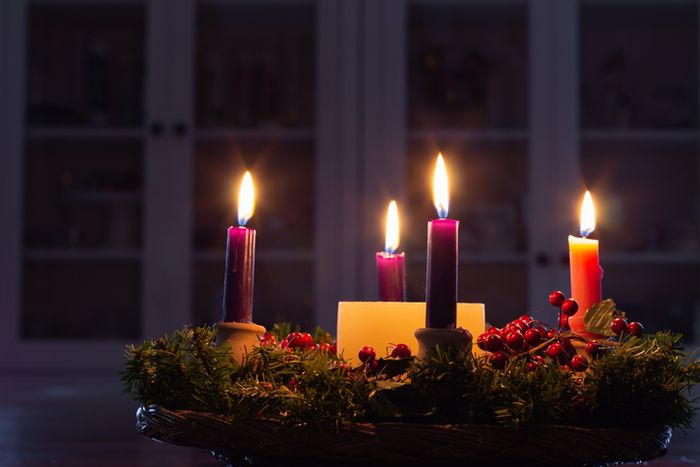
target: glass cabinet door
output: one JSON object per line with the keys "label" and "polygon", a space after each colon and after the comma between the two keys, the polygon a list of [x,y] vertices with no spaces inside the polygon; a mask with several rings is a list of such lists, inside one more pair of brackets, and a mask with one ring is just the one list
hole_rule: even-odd
{"label": "glass cabinet door", "polygon": [[523,3],[506,4],[437,2],[414,2],[409,5],[407,48],[407,115],[406,204],[411,207],[401,236],[411,261],[407,271],[409,300],[425,300],[425,221],[436,217],[431,196],[432,176],[436,156],[439,151],[445,156],[450,182],[450,217],[460,220],[459,300],[487,303],[489,320],[498,326],[527,311],[528,299],[527,233],[528,151],[527,93],[528,57],[527,5]]}
{"label": "glass cabinet door", "polygon": [[26,13],[25,126],[21,282],[19,335],[25,341],[122,341],[139,337],[141,322],[141,280],[143,180],[144,152],[142,137],[145,22],[145,5],[141,2],[118,2],[77,4],[57,2],[28,2]]}
{"label": "glass cabinet door", "polygon": [[307,327],[313,324],[314,235],[315,191],[314,187],[315,144],[316,6],[311,2],[230,3],[214,1],[201,1],[197,5],[196,72],[196,122],[194,163],[193,276],[193,318],[196,323],[212,323],[221,319],[226,228],[236,224],[236,202],[240,180],[245,170],[251,170],[256,190],[256,211],[248,225],[257,230],[254,311],[256,322],[267,325],[280,321],[299,323]]}
{"label": "glass cabinet door", "polygon": [[595,3],[583,2],[580,8],[580,75],[581,167],[585,181],[595,197],[599,213],[597,236],[601,241],[601,262],[605,270],[604,295],[618,298],[621,307],[653,329],[670,327],[684,332],[688,339],[699,338],[692,330],[698,326],[700,266],[700,196],[698,146],[698,12],[695,2],[661,2]]}

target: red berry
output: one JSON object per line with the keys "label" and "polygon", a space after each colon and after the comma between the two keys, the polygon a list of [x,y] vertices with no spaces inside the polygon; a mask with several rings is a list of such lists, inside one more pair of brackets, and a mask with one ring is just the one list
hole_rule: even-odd
{"label": "red berry", "polygon": [[511,332],[515,331],[519,331],[520,330],[516,326],[511,323],[509,324],[508,324],[502,328],[501,329],[499,335],[501,339],[501,340],[505,340],[506,336]]}
{"label": "red berry", "polygon": [[517,319],[525,322],[528,324],[535,320],[534,319],[532,316],[525,314],[521,316]]}
{"label": "red berry", "polygon": [[524,337],[525,341],[530,345],[534,346],[538,345],[541,341],[542,337],[539,331],[535,329],[529,329],[525,332]]}
{"label": "red berry", "polygon": [[262,346],[266,346],[270,345],[272,346],[276,345],[276,340],[275,335],[269,332],[266,332],[263,336],[261,340],[261,344]]}
{"label": "red berry", "polygon": [[559,291],[554,291],[549,294],[549,302],[552,306],[557,307],[563,306],[562,305],[564,301],[565,301],[566,297],[563,292]]}
{"label": "red berry", "polygon": [[562,346],[559,342],[554,342],[548,346],[546,350],[546,354],[551,358],[556,358],[564,354],[564,350]]}
{"label": "red berry", "polygon": [[358,356],[361,362],[365,363],[370,362],[374,360],[376,356],[376,353],[373,347],[369,346],[365,346],[359,351]]}
{"label": "red berry", "polygon": [[542,356],[538,355],[533,355],[531,359],[537,362],[541,365],[546,365],[547,362]]}
{"label": "red berry", "polygon": [[288,347],[288,340],[289,339],[285,338],[280,342],[279,347],[282,349],[284,349]]}
{"label": "red berry", "polygon": [[337,343],[334,341],[330,346],[329,352],[334,355],[338,354],[337,353]]}
{"label": "red berry", "polygon": [[486,333],[482,333],[484,334],[479,335],[476,342],[478,347],[482,350],[486,350],[485,343],[486,338],[490,335]]}
{"label": "red berry", "polygon": [[298,381],[294,378],[291,378],[288,384],[289,388],[293,389],[294,388],[298,385]]}
{"label": "red berry", "polygon": [[485,341],[485,346],[488,351],[492,352],[496,352],[500,351],[503,347],[503,341],[500,336],[496,334],[492,334],[487,337]]}
{"label": "red berry", "polygon": [[514,331],[509,333],[506,337],[505,342],[508,347],[516,351],[520,350],[523,346],[524,340],[523,336],[520,332]]}
{"label": "red berry", "polygon": [[552,329],[551,328],[548,332],[547,330],[547,338],[549,339],[553,338],[556,334],[556,331]]}
{"label": "red berry", "polygon": [[308,333],[301,333],[302,342],[305,349],[306,348],[312,348],[314,345],[314,341],[312,336]]}
{"label": "red berry", "polygon": [[587,353],[593,358],[596,358],[601,352],[601,344],[596,341],[592,341],[587,343],[586,344],[584,348]]}
{"label": "red berry", "polygon": [[379,369],[379,363],[375,360],[374,359],[367,362],[367,365],[366,370],[370,372],[377,372]]}
{"label": "red berry", "polygon": [[560,329],[568,329],[568,321],[569,317],[566,314],[562,313],[559,317],[559,319],[558,324]]}
{"label": "red berry", "polygon": [[301,347],[302,343],[301,333],[297,332],[290,332],[285,339],[288,342],[287,347],[294,348]]}
{"label": "red berry", "polygon": [[571,360],[571,365],[570,363],[571,368],[576,371],[581,372],[585,371],[588,367],[588,360],[581,355],[574,355]]}
{"label": "red berry", "polygon": [[529,329],[529,324],[528,322],[524,320],[518,319],[513,323],[514,327],[516,327],[520,333],[523,333]]}
{"label": "red berry", "polygon": [[319,345],[319,350],[326,353],[332,353],[332,345],[328,343],[324,343]]}
{"label": "red berry", "polygon": [[571,366],[564,364],[566,365],[561,365],[561,369],[566,372],[571,372],[572,370]]}
{"label": "red berry", "polygon": [[571,316],[575,314],[578,310],[578,303],[574,300],[570,298],[568,298],[562,303],[561,308],[562,313],[568,316]]}
{"label": "red berry", "polygon": [[637,337],[641,337],[643,335],[644,329],[641,323],[637,322],[630,322],[628,325],[628,332],[632,335]]}
{"label": "red berry", "polygon": [[500,333],[500,329],[498,327],[492,326],[486,330],[485,334],[489,335],[492,334],[498,334]]}
{"label": "red berry", "polygon": [[536,371],[540,368],[540,364],[538,362],[534,361],[531,361],[526,364],[528,370],[532,372]]}
{"label": "red berry", "polygon": [[287,347],[292,348],[301,348],[299,349],[309,348],[313,346],[313,339],[308,333],[292,332],[286,337],[287,343],[288,341]]}
{"label": "red berry", "polygon": [[501,351],[499,351],[490,356],[490,361],[493,366],[498,369],[504,369],[508,360],[508,355]]}
{"label": "red berry", "polygon": [[628,330],[628,326],[626,320],[620,317],[613,319],[611,323],[611,328],[614,333],[619,335],[620,334],[627,331]]}
{"label": "red berry", "polygon": [[407,358],[411,356],[411,350],[406,344],[400,343],[395,345],[392,350],[390,356],[392,358]]}

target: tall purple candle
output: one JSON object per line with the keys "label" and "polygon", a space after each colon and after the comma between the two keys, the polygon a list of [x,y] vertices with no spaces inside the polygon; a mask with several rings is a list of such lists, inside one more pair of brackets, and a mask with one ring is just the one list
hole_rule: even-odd
{"label": "tall purple candle", "polygon": [[248,323],[252,322],[256,233],[255,229],[244,227],[252,215],[254,208],[254,189],[250,172],[245,173],[239,194],[238,207],[238,227],[232,226],[228,228],[227,237],[223,301],[223,322],[241,322]]}
{"label": "tall purple candle", "polygon": [[405,301],[405,257],[404,253],[395,254],[399,241],[399,229],[398,210],[396,202],[392,200],[389,204],[387,214],[385,245],[385,252],[376,252],[376,260],[378,284],[379,296],[380,301],[393,301],[400,302]]}
{"label": "tall purple candle", "polygon": [[449,201],[447,175],[443,157],[439,153],[436,165],[434,180],[434,201],[439,218],[428,223],[428,231],[426,281],[426,328],[448,328],[454,326],[456,322],[457,296],[458,250],[458,237],[459,221],[446,219],[449,208]]}

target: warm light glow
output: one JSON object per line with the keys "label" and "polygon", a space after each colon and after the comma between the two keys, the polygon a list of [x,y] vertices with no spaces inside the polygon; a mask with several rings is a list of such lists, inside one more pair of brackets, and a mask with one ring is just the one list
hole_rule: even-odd
{"label": "warm light glow", "polygon": [[433,199],[439,218],[446,218],[449,210],[449,196],[448,181],[445,163],[442,155],[440,152],[437,158],[433,182]]}
{"label": "warm light glow", "polygon": [[590,192],[586,191],[581,208],[580,227],[580,234],[584,237],[586,237],[594,231],[596,226],[595,210],[592,198]]}
{"label": "warm light glow", "polygon": [[385,248],[385,252],[393,254],[397,249],[399,244],[399,222],[397,204],[393,199],[389,204],[387,213],[386,226]]}
{"label": "warm light glow", "polygon": [[241,183],[238,200],[238,220],[239,226],[244,226],[254,213],[255,201],[255,195],[252,177],[249,171],[246,171]]}

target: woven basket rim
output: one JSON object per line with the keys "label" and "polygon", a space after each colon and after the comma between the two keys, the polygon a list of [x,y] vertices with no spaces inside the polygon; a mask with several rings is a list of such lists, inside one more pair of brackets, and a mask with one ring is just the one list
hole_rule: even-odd
{"label": "woven basket rim", "polygon": [[670,442],[672,428],[637,430],[556,425],[537,425],[515,428],[492,425],[468,424],[435,424],[411,422],[344,423],[336,430],[319,430],[314,427],[291,427],[270,419],[244,419],[237,421],[230,417],[189,410],[171,410],[155,405],[140,407],[137,411],[137,427],[142,434],[153,439],[181,446],[195,447],[207,450],[224,462],[232,464],[245,463],[252,459],[265,465],[285,465],[290,457],[301,460],[343,465],[360,463],[394,465],[463,465],[469,462],[476,465],[501,465],[518,462],[525,465],[602,465],[610,463],[638,462],[663,456]]}
{"label": "woven basket rim", "polygon": [[[640,428],[628,428],[612,426],[593,426],[558,424],[540,424],[517,426],[506,426],[494,424],[464,423],[430,423],[424,422],[388,421],[364,422],[343,422],[340,426],[346,429],[379,427],[386,426],[405,426],[424,427],[434,429],[469,429],[486,428],[506,430],[518,430],[522,432],[530,432],[545,429],[563,429],[575,431],[618,431],[628,433],[645,433],[672,430],[669,426],[663,425]],[[228,416],[207,412],[185,409],[169,409],[156,404],[151,404],[146,406],[140,406],[138,411],[147,410],[155,410],[159,412],[165,411],[182,416],[196,416],[205,417],[225,423],[236,424],[268,425],[279,429],[316,431],[311,425],[302,425],[294,426],[286,425],[277,420],[262,417],[258,418],[245,418],[237,419],[233,416]]]}

